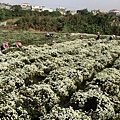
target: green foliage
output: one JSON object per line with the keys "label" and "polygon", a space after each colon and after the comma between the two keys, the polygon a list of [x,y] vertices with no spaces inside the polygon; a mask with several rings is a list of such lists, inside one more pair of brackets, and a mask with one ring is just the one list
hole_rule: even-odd
{"label": "green foliage", "polygon": [[24,30],[28,30],[31,28],[35,30],[45,31],[64,32],[76,32],[87,33],[91,33],[95,34],[99,31],[102,34],[113,34],[120,35],[120,17],[118,16],[107,14],[100,13],[100,12],[95,15],[94,15],[86,9],[80,10],[77,11],[77,14],[73,15],[68,10],[64,16],[58,11],[51,12],[47,11],[37,12],[39,11],[22,10],[20,5],[13,5],[12,8],[12,10],[0,9],[0,21],[4,21],[10,18],[14,18],[19,17],[21,18],[15,23],[19,26],[18,27]]}
{"label": "green foliage", "polygon": [[83,15],[88,15],[89,13],[90,12],[86,9],[82,9],[84,10],[77,10],[77,13]]}
{"label": "green foliage", "polygon": [[9,10],[5,9],[0,9],[0,21],[3,21],[10,18],[11,16],[11,12]]}
{"label": "green foliage", "polygon": [[11,8],[12,10],[18,12],[22,10],[22,7],[19,5],[13,5]]}

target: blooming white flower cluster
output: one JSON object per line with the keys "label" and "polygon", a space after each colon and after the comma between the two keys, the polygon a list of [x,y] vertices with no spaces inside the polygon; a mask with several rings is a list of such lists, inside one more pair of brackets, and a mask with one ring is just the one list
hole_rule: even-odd
{"label": "blooming white flower cluster", "polygon": [[75,40],[71,40],[64,42],[55,44],[51,46],[47,45],[41,46],[38,47],[34,45],[24,46],[18,50],[10,47],[11,50],[0,56],[0,114],[1,120],[8,120],[23,119],[27,120],[34,119],[47,120],[51,119],[66,120],[78,120],[76,119],[83,120],[81,119],[92,120],[92,119],[99,120],[118,119],[120,112],[120,45],[120,40],[108,41],[105,39],[97,41],[94,41],[90,39],[77,39]]}

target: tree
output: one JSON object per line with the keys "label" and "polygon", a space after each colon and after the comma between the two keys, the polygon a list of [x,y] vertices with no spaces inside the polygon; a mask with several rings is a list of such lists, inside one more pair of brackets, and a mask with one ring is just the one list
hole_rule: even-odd
{"label": "tree", "polygon": [[84,10],[77,10],[77,14],[78,13],[82,15],[88,15],[89,13],[90,12],[86,9],[82,9]]}
{"label": "tree", "polygon": [[6,20],[5,19],[5,9],[1,9],[0,12],[0,21]]}
{"label": "tree", "polygon": [[19,5],[14,5],[10,8],[14,11],[19,12],[22,10],[22,7]]}

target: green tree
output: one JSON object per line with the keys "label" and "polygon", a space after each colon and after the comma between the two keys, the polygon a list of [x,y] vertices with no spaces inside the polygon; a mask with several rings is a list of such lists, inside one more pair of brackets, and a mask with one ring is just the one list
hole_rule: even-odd
{"label": "green tree", "polygon": [[1,9],[0,12],[0,21],[4,21],[6,18],[6,16],[5,9]]}
{"label": "green tree", "polygon": [[89,13],[90,12],[86,9],[82,9],[84,10],[77,10],[77,13],[83,15],[88,15]]}
{"label": "green tree", "polygon": [[22,7],[19,5],[14,5],[10,8],[14,11],[19,12],[22,10]]}

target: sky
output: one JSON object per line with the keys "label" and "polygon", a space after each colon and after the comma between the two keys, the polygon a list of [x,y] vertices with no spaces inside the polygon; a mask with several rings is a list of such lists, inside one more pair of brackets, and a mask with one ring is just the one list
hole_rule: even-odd
{"label": "sky", "polygon": [[52,8],[54,9],[60,6],[66,7],[67,10],[79,10],[86,9],[86,7],[89,11],[94,10],[99,10],[108,12],[108,11],[112,9],[116,9],[120,10],[120,0],[0,0],[0,3],[9,3],[11,5],[21,5],[23,3],[29,3],[31,5],[46,6],[48,8]]}

